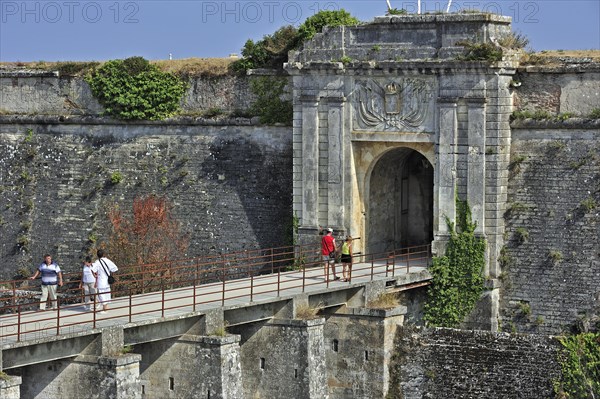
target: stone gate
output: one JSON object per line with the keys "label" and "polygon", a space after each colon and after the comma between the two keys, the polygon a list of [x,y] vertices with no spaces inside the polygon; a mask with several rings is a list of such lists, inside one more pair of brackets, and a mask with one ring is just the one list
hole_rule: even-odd
{"label": "stone gate", "polygon": [[491,284],[473,325],[485,329],[497,330],[498,277],[500,272],[497,260],[503,240],[511,133],[509,123],[512,107],[511,83],[517,64],[512,58],[513,52],[505,50],[501,61],[465,61],[461,55],[465,53],[465,42],[472,46],[495,43],[511,33],[510,17],[486,14],[440,14],[436,15],[408,15],[379,17],[365,25],[327,28],[297,52],[291,53],[286,69],[292,76],[294,106],[293,137],[293,207],[300,221],[300,242],[313,241],[321,227],[333,227],[337,236],[351,235],[362,238],[355,245],[355,250],[368,253],[388,251],[410,245],[432,243],[433,254],[440,254],[450,236],[446,220],[456,220],[456,198],[468,201],[477,227],[476,232],[487,239],[488,257],[485,273]]}

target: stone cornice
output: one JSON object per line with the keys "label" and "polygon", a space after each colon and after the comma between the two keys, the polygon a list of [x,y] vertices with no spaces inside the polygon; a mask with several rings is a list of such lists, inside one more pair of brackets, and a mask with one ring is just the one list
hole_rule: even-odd
{"label": "stone cornice", "polygon": [[161,126],[191,125],[208,126],[259,126],[260,124],[258,117],[250,118],[225,118],[213,120],[197,117],[191,117],[181,116],[159,121],[139,120],[121,120],[107,117],[97,116],[61,115],[0,115],[0,124],[39,124],[56,125],[60,124],[97,125],[127,125],[136,126],[140,125]]}

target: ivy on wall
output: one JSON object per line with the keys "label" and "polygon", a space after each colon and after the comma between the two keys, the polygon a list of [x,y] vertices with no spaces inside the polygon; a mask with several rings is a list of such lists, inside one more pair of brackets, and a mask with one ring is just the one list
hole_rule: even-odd
{"label": "ivy on wall", "polygon": [[485,256],[486,243],[483,238],[475,236],[476,223],[472,222],[471,211],[466,201],[457,200],[457,226],[447,218],[450,236],[445,255],[433,258],[433,264],[429,269],[433,277],[433,281],[428,290],[428,297],[425,307],[425,319],[430,326],[457,327],[473,309],[484,289],[483,269],[486,261]]}
{"label": "ivy on wall", "polygon": [[278,123],[282,123],[288,125],[292,124],[293,109],[292,102],[284,99],[285,88],[288,82],[285,77],[273,77],[264,76],[253,78],[250,83],[250,90],[256,96],[256,100],[252,105],[250,111],[253,114],[258,116],[261,123],[267,124]]}
{"label": "ivy on wall", "polygon": [[142,57],[133,57],[123,60],[110,60],[86,76],[85,80],[90,86],[93,95],[105,109],[105,114],[123,119],[133,119],[160,120],[168,117],[179,111],[180,101],[186,89],[186,84],[173,74],[160,71],[157,66],[151,64]]}
{"label": "ivy on wall", "polygon": [[559,341],[562,345],[562,349],[559,353],[559,362],[561,366],[562,374],[561,380],[554,383],[554,388],[558,398],[562,399],[571,398],[600,398],[600,333],[582,333],[582,334],[560,337]]}

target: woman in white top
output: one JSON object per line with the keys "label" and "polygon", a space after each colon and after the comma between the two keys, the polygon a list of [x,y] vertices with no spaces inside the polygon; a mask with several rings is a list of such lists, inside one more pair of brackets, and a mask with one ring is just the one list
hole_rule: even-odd
{"label": "woman in white top", "polygon": [[80,289],[83,289],[84,295],[85,310],[91,310],[94,302],[94,296],[96,292],[95,288],[96,282],[96,274],[93,270],[92,265],[92,261],[91,256],[86,256],[83,266],[82,271],[82,275],[81,280],[79,286]]}

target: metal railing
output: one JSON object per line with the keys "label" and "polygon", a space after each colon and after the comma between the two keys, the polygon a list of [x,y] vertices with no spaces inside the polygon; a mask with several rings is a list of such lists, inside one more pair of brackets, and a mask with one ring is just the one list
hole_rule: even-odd
{"label": "metal railing", "polygon": [[[304,292],[312,286],[321,286],[329,287],[333,280],[328,270],[329,263],[322,261],[320,245],[275,248],[142,265],[122,269],[117,274],[118,281],[111,287],[113,299],[108,313],[102,314],[96,310],[97,294],[93,295],[93,311],[82,310],[84,296],[79,288],[80,273],[65,273],[63,278],[65,282],[57,299],[57,309],[49,311],[39,311],[39,280],[22,280],[0,281],[0,337],[2,341],[20,341],[40,336],[59,335],[79,329],[95,329],[107,320],[127,323],[144,316],[156,318],[175,311],[184,312],[194,312],[204,306],[224,306],[227,302],[243,300],[250,302],[267,297],[279,297],[283,293]],[[351,284],[353,280],[371,281],[377,278],[394,276],[399,272],[409,273],[412,266],[427,267],[432,256],[429,244],[373,254],[354,254],[349,283],[335,284]],[[337,265],[340,274],[342,264]]]}

